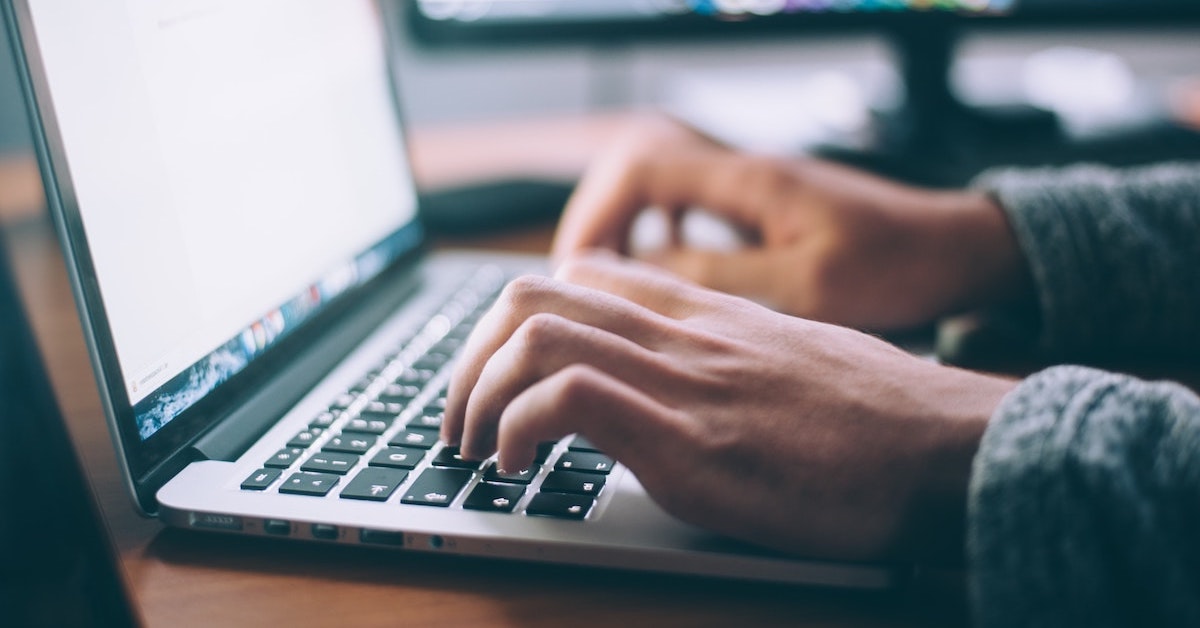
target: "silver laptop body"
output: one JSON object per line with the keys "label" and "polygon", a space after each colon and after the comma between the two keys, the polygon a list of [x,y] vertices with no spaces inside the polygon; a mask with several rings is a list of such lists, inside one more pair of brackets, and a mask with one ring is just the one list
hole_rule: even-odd
{"label": "silver laptop body", "polygon": [[543,449],[543,464],[524,477],[497,478],[489,466],[470,470],[433,440],[450,354],[507,277],[543,268],[539,258],[472,254],[425,254],[387,48],[398,7],[364,0],[3,0],[25,81],[48,198],[60,232],[111,433],[132,496],[140,511],[177,527],[320,542],[748,579],[865,588],[891,587],[900,569],[802,560],[738,544],[675,520],[655,505],[629,471],[571,437]]}

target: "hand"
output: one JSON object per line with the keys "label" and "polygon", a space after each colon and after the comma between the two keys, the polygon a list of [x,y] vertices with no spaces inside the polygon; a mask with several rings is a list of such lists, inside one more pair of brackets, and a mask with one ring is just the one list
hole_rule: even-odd
{"label": "hand", "polygon": [[803,555],[855,559],[945,556],[960,552],[969,466],[989,416],[1013,382],[945,367],[916,358],[876,338],[847,329],[782,315],[743,299],[701,288],[653,267],[608,255],[566,260],[555,278],[527,277],[514,280],[469,338],[452,380],[441,438],[461,445],[464,457],[483,458],[498,450],[501,469],[525,468],[533,459],[537,443],[579,432],[627,466],[663,508],[682,519],[734,537]]}
{"label": "hand", "polygon": [[1002,210],[982,192],[920,190],[831,163],[810,159],[790,161],[738,153],[675,122],[659,120],[642,124],[596,161],[569,202],[556,237],[553,254],[558,260],[583,249],[599,247],[625,253],[633,219],[648,206],[667,211],[677,227],[684,212],[698,206],[729,220],[748,237],[749,247],[731,253],[682,247],[675,233],[674,246],[645,259],[714,289],[746,296],[787,313],[865,329],[896,329],[928,323],[940,316],[1025,296],[1030,280]]}

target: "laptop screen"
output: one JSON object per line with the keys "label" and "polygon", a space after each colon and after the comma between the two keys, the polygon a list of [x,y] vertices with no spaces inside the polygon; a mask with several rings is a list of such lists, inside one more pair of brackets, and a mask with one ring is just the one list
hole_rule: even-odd
{"label": "laptop screen", "polygon": [[29,2],[29,11],[62,148],[124,386],[140,438],[148,439],[346,291],[365,282],[418,243],[415,195],[396,110],[377,7],[367,0],[58,0]]}

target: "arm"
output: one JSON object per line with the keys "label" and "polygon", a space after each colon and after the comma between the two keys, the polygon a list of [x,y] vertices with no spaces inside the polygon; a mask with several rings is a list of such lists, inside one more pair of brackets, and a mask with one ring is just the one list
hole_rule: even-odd
{"label": "arm", "polygon": [[1027,379],[1005,398],[989,424],[974,464],[970,488],[968,550],[976,619],[981,626],[1031,626],[1200,625],[1200,459],[1200,400],[1178,385],[1152,383],[1076,367],[1057,367]]}
{"label": "arm", "polygon": [[1041,343],[1052,355],[1068,355],[1075,359],[1109,354],[1192,357],[1200,350],[1200,165],[1177,164],[1125,171],[1096,167],[1033,171],[1005,171],[983,177],[976,186],[989,191],[1003,207],[1033,278],[1042,316]]}

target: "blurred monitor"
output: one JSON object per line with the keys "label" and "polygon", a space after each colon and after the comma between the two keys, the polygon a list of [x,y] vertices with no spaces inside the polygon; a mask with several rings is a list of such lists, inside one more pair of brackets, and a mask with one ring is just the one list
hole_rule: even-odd
{"label": "blurred monitor", "polygon": [[791,38],[853,31],[881,33],[891,45],[904,99],[897,108],[877,112],[870,129],[863,131],[871,146],[823,146],[825,155],[912,181],[940,185],[958,185],[983,168],[999,163],[1037,164],[1094,159],[1122,166],[1167,158],[1200,158],[1200,134],[1175,128],[1095,146],[1063,137],[1057,115],[1028,105],[985,109],[963,105],[949,82],[957,37],[963,31],[980,29],[1089,27],[1136,28],[1200,25],[1200,0],[415,0],[407,3],[409,28],[418,42],[432,48],[580,43],[607,46],[678,40],[733,44],[748,38]]}
{"label": "blurred monitor", "polygon": [[664,38],[744,33],[822,31],[850,28],[892,28],[951,23],[975,26],[1051,23],[1058,25],[1145,22],[1167,22],[1200,17],[1200,3],[1195,0],[417,0],[409,3],[413,29],[421,41],[432,44],[499,43],[506,41],[561,40],[592,36],[621,39]]}

